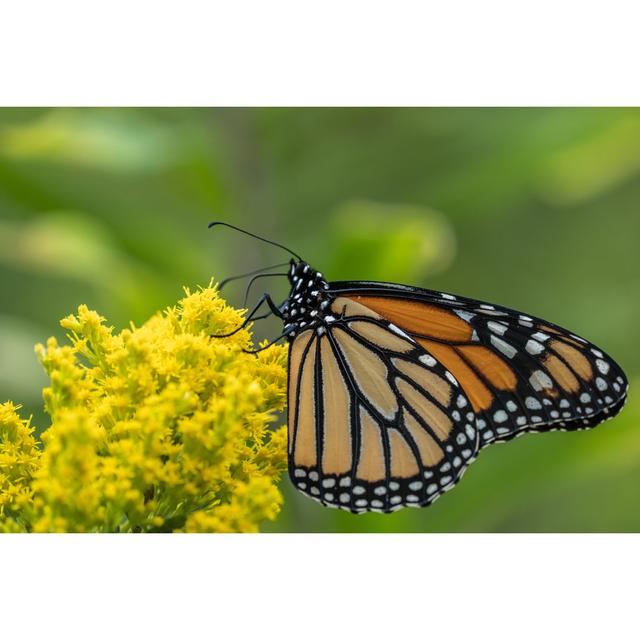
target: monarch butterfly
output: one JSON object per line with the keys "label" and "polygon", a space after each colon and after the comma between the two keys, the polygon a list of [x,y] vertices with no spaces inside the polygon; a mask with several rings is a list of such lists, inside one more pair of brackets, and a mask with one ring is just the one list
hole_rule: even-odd
{"label": "monarch butterfly", "polygon": [[[210,223],[227,226],[289,251],[294,256],[286,273],[291,286],[290,295],[278,306],[266,292],[242,324],[273,314],[282,320],[285,331],[270,344],[285,337],[289,340],[288,425],[289,476],[297,489],[321,504],[354,512],[391,512],[404,507],[425,507],[454,486],[483,447],[527,433],[591,428],[616,415],[625,403],[628,385],[622,369],[599,348],[553,323],[501,306],[459,296],[406,285],[363,281],[330,282],[287,247],[224,223]],[[270,308],[266,314],[255,316],[264,303]]]}

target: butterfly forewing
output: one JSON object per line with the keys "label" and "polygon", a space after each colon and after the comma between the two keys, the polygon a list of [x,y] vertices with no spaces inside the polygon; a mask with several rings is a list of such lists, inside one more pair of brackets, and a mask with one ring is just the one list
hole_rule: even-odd
{"label": "butterfly forewing", "polygon": [[469,398],[474,412],[482,446],[529,431],[544,431],[558,428],[571,430],[591,427],[616,414],[622,407],[626,398],[627,382],[621,369],[609,356],[587,341],[555,325],[509,309],[447,294],[412,288],[373,283],[358,287],[356,283],[333,283],[332,288],[337,293],[357,302],[401,328],[453,374]]}
{"label": "butterfly forewing", "polygon": [[294,339],[290,353],[289,422],[289,471],[296,488],[327,505],[340,507],[354,512],[395,510],[404,506],[425,506],[455,484],[478,450],[478,436],[470,400],[451,373],[419,343],[373,310],[348,298],[337,298],[332,304],[324,326],[319,329],[305,331]]}

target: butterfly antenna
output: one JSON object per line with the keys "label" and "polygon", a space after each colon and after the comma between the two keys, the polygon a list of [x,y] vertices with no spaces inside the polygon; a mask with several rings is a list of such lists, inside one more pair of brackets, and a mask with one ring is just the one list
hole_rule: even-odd
{"label": "butterfly antenna", "polygon": [[249,272],[227,278],[221,281],[218,287],[219,291],[230,282],[238,280],[264,272],[274,268],[279,267],[287,266],[289,263],[281,263],[273,265],[266,267]]}
{"label": "butterfly antenna", "polygon": [[244,234],[285,250],[288,252],[300,261],[303,259],[296,253],[282,244],[275,242],[257,235],[238,227],[225,222],[217,221],[209,223],[208,228],[212,228],[215,226],[224,226],[235,230]]}
{"label": "butterfly antenna", "polygon": [[289,274],[285,273],[270,273],[264,274],[256,275],[251,279],[246,288],[245,293],[243,304],[246,308],[247,301],[249,296],[250,289],[255,281],[262,278],[275,277],[285,277]]}

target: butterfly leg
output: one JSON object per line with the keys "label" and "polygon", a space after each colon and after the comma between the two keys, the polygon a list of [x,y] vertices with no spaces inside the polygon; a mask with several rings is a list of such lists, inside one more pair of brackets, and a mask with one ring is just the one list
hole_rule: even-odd
{"label": "butterfly leg", "polygon": [[276,338],[271,341],[267,344],[254,350],[249,350],[243,349],[244,353],[252,354],[256,354],[268,348],[295,331],[297,327],[292,325]]}
{"label": "butterfly leg", "polygon": [[[235,334],[247,326],[248,323],[259,319],[263,319],[273,314],[282,317],[282,314],[269,295],[270,294],[264,293],[261,297],[253,309],[244,320],[242,324],[232,331],[225,334],[214,334],[209,336],[212,338],[220,338],[229,337]],[[265,302],[266,302],[269,307],[270,311],[264,315],[255,317],[255,315]]]}

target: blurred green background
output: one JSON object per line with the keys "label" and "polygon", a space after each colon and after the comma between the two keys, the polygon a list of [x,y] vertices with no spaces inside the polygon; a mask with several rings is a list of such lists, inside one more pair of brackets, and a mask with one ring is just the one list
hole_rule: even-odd
{"label": "blurred green background", "polygon": [[[284,480],[285,506],[278,520],[264,528],[271,531],[640,531],[640,332],[637,327],[640,314],[640,109],[140,109],[0,109],[0,399],[22,403],[39,427],[47,424],[39,396],[46,379],[33,353],[33,344],[53,334],[64,338],[57,321],[86,302],[119,328],[131,320],[139,324],[157,310],[178,300],[183,285],[193,286],[288,259],[284,253],[225,229],[205,230],[209,220],[224,219],[291,246],[330,279],[378,279],[410,283],[487,300],[541,316],[586,336],[617,359],[630,376],[631,397],[622,415],[591,432],[532,435],[484,451],[456,489],[428,509],[356,516],[323,508],[295,492]],[[256,297],[266,286],[276,297],[287,295],[284,282],[266,279],[255,286]],[[231,303],[242,304],[243,284],[226,291]],[[259,336],[276,335],[278,325],[265,322],[257,330]]]}

